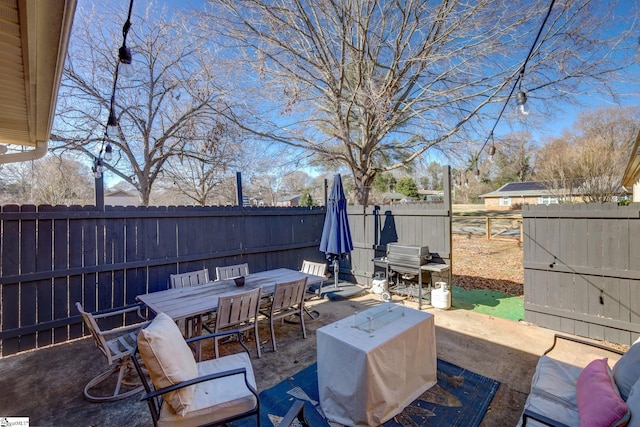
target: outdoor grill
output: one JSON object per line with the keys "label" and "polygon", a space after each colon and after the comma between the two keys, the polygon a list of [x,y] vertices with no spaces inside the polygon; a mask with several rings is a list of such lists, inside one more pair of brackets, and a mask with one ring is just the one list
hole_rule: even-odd
{"label": "outdoor grill", "polygon": [[421,266],[428,263],[431,259],[431,257],[428,246],[418,246],[406,245],[395,243],[387,243],[387,260],[389,269],[400,273],[418,275],[420,271]]}

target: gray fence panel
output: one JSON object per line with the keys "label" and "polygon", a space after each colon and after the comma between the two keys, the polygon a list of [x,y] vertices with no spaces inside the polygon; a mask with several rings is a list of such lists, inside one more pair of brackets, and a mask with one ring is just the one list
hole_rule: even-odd
{"label": "gray fence panel", "polygon": [[636,203],[626,207],[610,204],[586,204],[537,207],[523,206],[525,289],[525,319],[539,325],[595,339],[602,339],[623,344],[631,344],[640,334],[640,266],[639,262],[640,208]]}

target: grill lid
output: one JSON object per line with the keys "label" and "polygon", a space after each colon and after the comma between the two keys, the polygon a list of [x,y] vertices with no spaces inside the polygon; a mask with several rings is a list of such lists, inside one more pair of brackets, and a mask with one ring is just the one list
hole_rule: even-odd
{"label": "grill lid", "polygon": [[407,245],[396,243],[387,243],[387,259],[390,266],[398,266],[410,268],[417,268],[429,262],[431,258],[428,246],[423,246]]}

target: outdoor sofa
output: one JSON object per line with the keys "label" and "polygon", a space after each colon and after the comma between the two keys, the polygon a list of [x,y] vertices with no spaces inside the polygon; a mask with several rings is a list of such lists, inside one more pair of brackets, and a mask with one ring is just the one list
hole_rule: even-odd
{"label": "outdoor sofa", "polygon": [[[530,393],[526,401],[519,426],[621,426],[640,427],[640,345],[637,340],[626,353],[601,345],[562,335],[555,335],[553,344],[539,359],[532,381]],[[554,359],[550,354],[559,339],[572,341],[585,345],[603,349],[622,356],[610,370],[607,358],[593,360],[583,368]]]}

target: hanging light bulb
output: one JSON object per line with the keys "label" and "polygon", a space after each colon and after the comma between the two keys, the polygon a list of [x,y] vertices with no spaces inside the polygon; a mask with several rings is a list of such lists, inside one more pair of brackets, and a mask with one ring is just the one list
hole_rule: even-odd
{"label": "hanging light bulb", "polygon": [[529,109],[527,105],[526,106],[527,100],[527,99],[526,95],[524,91],[520,90],[516,95],[516,98],[517,112],[522,115],[525,116],[529,114]]}
{"label": "hanging light bulb", "polygon": [[96,170],[101,176],[104,171],[104,167],[101,159],[97,159],[96,166]]}
{"label": "hanging light bulb", "polygon": [[489,146],[488,153],[488,158],[491,163],[495,162],[494,161],[493,155],[494,156],[496,152],[495,143],[493,135],[493,131],[492,131],[489,136],[490,142],[491,140],[491,145]]}
{"label": "hanging light bulb", "polygon": [[107,135],[113,136],[117,135],[118,127],[117,119],[114,111],[113,107],[112,107],[109,114],[106,132],[107,130]]}
{"label": "hanging light bulb", "polygon": [[109,142],[105,148],[105,150],[104,159],[107,161],[111,161],[113,156],[112,152],[113,152],[112,146]]}
{"label": "hanging light bulb", "polygon": [[103,171],[100,159],[96,158],[95,160],[94,158],[94,163],[92,169],[92,171],[94,178],[98,179],[102,177],[102,173]]}
{"label": "hanging light bulb", "polygon": [[489,156],[488,157],[489,160],[492,164],[494,161],[494,156],[496,152],[496,150],[495,146],[492,141],[492,145],[489,147],[488,152]]}
{"label": "hanging light bulb", "polygon": [[119,55],[118,74],[126,78],[131,78],[135,73],[135,68],[132,61],[132,55],[130,50],[125,44],[119,48]]}
{"label": "hanging light bulb", "polygon": [[476,168],[474,172],[476,182],[480,182],[480,172],[478,168]]}

